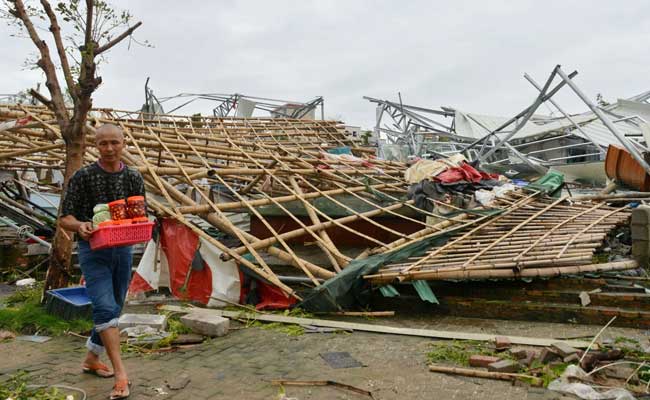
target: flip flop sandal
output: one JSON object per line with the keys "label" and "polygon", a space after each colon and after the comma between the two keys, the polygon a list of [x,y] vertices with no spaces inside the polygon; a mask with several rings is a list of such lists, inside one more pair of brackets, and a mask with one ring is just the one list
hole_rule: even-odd
{"label": "flip flop sandal", "polygon": [[[130,390],[131,382],[127,380],[118,380],[113,387],[113,390],[110,396],[110,400],[127,399],[130,395]],[[121,394],[112,394],[115,392],[119,392]]]}
{"label": "flip flop sandal", "polygon": [[101,362],[96,363],[91,365],[87,364],[82,364],[82,372],[90,374],[100,377],[105,378],[110,378],[114,376],[114,374],[107,365]]}

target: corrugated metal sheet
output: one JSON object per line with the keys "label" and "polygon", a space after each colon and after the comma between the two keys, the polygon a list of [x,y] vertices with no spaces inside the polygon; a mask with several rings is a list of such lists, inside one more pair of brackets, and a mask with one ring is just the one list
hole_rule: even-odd
{"label": "corrugated metal sheet", "polygon": [[[505,123],[510,118],[463,112],[456,109],[455,120],[456,133],[460,136],[472,139],[479,139]],[[582,135],[577,129],[573,128],[573,124],[565,118],[553,119],[546,119],[542,117],[538,117],[526,124],[511,140],[532,138],[554,132],[573,133],[580,138]],[[650,123],[650,104],[638,100],[645,100],[650,96],[650,92],[646,92],[627,100],[621,98],[615,103],[605,108],[609,113],[610,119],[614,121],[619,117],[628,117],[637,116]],[[616,138],[592,112],[571,116],[575,122],[580,125],[583,131],[597,143],[605,147],[611,144],[620,144]],[[616,127],[624,134],[633,140],[644,142],[641,130],[634,122],[628,121],[615,122]],[[508,132],[497,135],[501,137],[506,136]]]}
{"label": "corrugated metal sheet", "polygon": [[[455,126],[457,135],[468,138],[477,139],[496,129],[509,120],[507,117],[493,116],[471,113],[466,113],[457,110],[455,117]],[[528,121],[515,135],[511,140],[530,138],[543,135],[555,131],[563,131],[570,128],[574,125],[567,119],[563,118],[551,118],[537,117],[536,119]],[[571,117],[577,124],[583,124],[596,118],[592,113]],[[505,132],[498,135],[500,137],[506,136],[515,126],[514,122]]]}

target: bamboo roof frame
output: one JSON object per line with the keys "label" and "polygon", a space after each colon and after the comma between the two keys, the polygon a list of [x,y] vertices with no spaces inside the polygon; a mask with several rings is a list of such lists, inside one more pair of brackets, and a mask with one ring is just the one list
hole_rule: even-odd
{"label": "bamboo roof frame", "polygon": [[[374,150],[358,146],[346,136],[339,122],[273,118],[252,118],[185,116],[166,116],[154,119],[135,112],[110,109],[96,109],[91,112],[88,145],[94,142],[94,126],[111,123],[121,126],[127,138],[123,161],[143,174],[149,196],[148,203],[159,215],[176,219],[223,251],[222,259],[233,259],[277,286],[288,295],[300,298],[294,290],[280,282],[262,254],[273,256],[304,274],[316,286],[343,270],[353,259],[337,248],[326,230],[336,227],[373,244],[356,258],[386,253],[445,232],[453,235],[446,245],[430,250],[427,255],[384,267],[378,273],[365,277],[376,285],[401,280],[504,276],[504,270],[513,274],[542,276],[544,267],[562,273],[598,270],[590,263],[594,252],[610,229],[630,216],[627,209],[615,209],[602,203],[571,203],[567,199],[549,200],[537,193],[514,192],[498,202],[506,211],[495,217],[465,213],[449,218],[419,208],[405,196],[409,185],[402,177],[407,165],[398,162],[378,160],[372,156]],[[0,110],[0,170],[54,170],[62,168],[64,144],[51,112],[41,106],[1,105]],[[237,227],[228,219],[227,212],[246,212],[256,217],[270,233],[269,237],[259,238]],[[308,236],[328,260],[330,265],[317,265],[298,255],[288,240]],[[189,216],[198,216],[241,242],[239,247],[230,248],[210,236],[190,221]],[[278,232],[259,210],[260,206],[274,206],[299,227]],[[379,220],[377,216],[387,216],[419,228],[413,234],[401,233]],[[350,224],[360,220],[394,239],[388,242],[353,229]],[[348,215],[329,215],[314,204],[321,199],[335,205]],[[348,145],[355,157],[331,157],[326,151]],[[215,185],[224,189],[231,201],[215,201],[213,189]],[[94,162],[99,156],[91,145],[86,147],[85,162]],[[353,199],[367,209],[360,212],[344,202],[341,196]],[[301,206],[308,218],[303,220],[288,208],[290,204]],[[427,223],[425,216],[435,217],[438,223]]]}

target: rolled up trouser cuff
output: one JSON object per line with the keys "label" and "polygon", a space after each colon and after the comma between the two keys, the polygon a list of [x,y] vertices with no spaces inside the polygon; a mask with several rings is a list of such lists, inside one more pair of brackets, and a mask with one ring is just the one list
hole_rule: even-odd
{"label": "rolled up trouser cuff", "polygon": [[86,347],[88,350],[96,355],[101,355],[104,351],[105,350],[104,346],[93,343],[90,337],[89,336],[86,343]]}
{"label": "rolled up trouser cuff", "polygon": [[117,328],[118,326],[119,319],[118,318],[114,318],[109,321],[105,323],[97,324],[95,325],[95,329],[98,333],[103,331],[109,328]]}

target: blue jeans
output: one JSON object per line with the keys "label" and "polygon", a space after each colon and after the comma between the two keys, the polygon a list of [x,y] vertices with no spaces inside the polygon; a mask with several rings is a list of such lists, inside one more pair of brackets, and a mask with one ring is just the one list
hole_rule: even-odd
{"label": "blue jeans", "polygon": [[118,320],[122,310],[131,277],[132,259],[132,250],[131,246],[116,247],[94,251],[90,249],[89,243],[84,240],[78,240],[78,259],[86,284],[86,288],[92,304],[92,314],[94,325],[86,346],[89,350],[98,355],[104,351],[104,346],[98,333],[109,328],[118,326]]}

